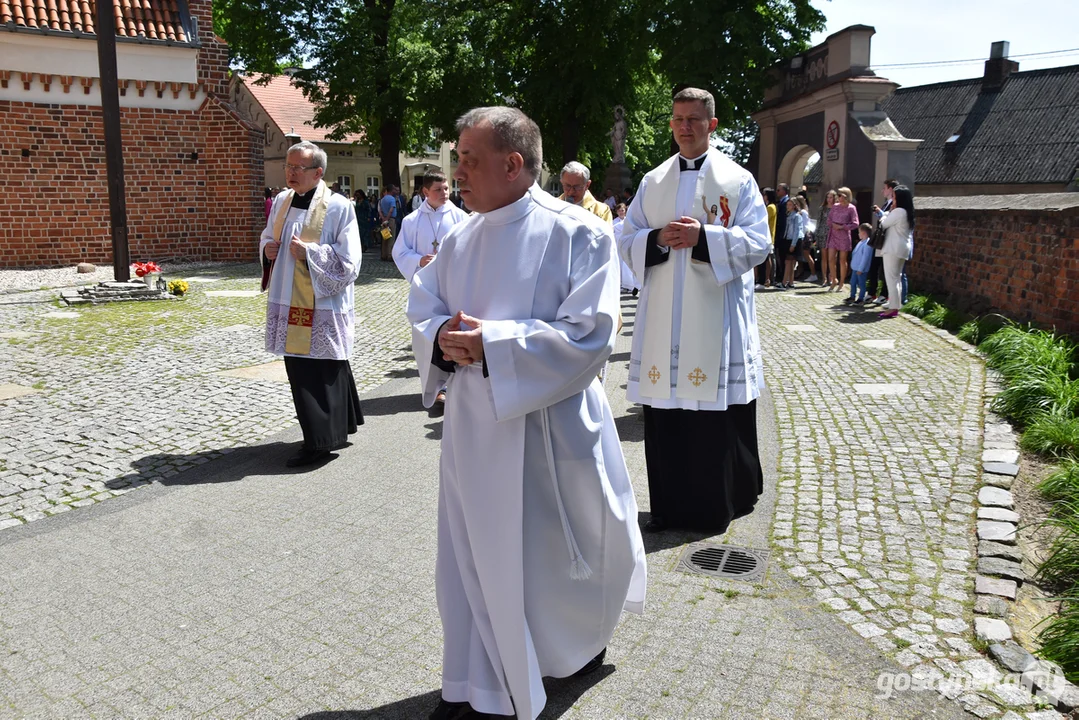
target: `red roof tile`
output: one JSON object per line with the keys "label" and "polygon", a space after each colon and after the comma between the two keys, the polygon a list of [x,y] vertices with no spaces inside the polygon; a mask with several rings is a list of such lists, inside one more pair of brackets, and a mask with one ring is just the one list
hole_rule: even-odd
{"label": "red roof tile", "polygon": [[315,107],[292,82],[288,76],[275,76],[265,85],[257,83],[254,78],[245,78],[244,82],[248,89],[284,133],[296,132],[303,139],[315,142],[364,142],[364,136],[360,134],[348,134],[341,140],[331,141],[327,138],[330,128],[314,128]]}
{"label": "red roof tile", "polygon": [[[67,32],[94,33],[96,0],[0,0],[0,26],[12,23],[17,27]],[[113,0],[117,37],[141,38],[182,43],[189,43],[188,38],[183,28],[183,18],[177,0]]]}

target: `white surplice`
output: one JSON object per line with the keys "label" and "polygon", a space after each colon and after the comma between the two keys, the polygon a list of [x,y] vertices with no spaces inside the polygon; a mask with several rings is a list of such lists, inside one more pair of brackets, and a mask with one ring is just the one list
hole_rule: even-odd
{"label": "white surplice", "polygon": [[453,226],[466,220],[468,216],[451,202],[447,201],[437,209],[432,208],[426,199],[417,210],[409,214],[401,223],[400,232],[392,251],[393,260],[406,280],[411,282],[419,267],[419,262],[423,256],[437,253],[439,247]]}
{"label": "white surplice", "polygon": [[[706,161],[730,164],[729,171],[742,173],[737,208],[732,226],[704,224],[711,266],[716,282],[724,288],[723,358],[727,361],[719,369],[717,401],[711,402],[677,397],[678,356],[683,291],[692,249],[662,250],[671,254],[666,263],[675,263],[672,328],[671,388],[668,398],[644,397],[640,392],[642,350],[649,299],[649,268],[644,267],[649,233],[661,225],[647,218],[643,204],[649,190],[649,175],[643,179],[627,213],[619,240],[621,258],[628,263],[641,286],[632,342],[627,393],[629,401],[663,409],[726,410],[729,405],[750,403],[757,398],[764,383],[762,362],[755,310],[753,269],[767,257],[770,244],[766,207],[752,175],[711,149]],[[698,176],[702,169],[680,172],[676,199],[675,216],[700,216],[701,199],[696,193]]]}
{"label": "white surplice", "polygon": [[[556,200],[534,184],[523,198],[505,207],[471,217],[448,234],[435,261],[416,273],[407,308],[426,406],[431,407],[436,393],[448,383],[441,456],[436,589],[444,633],[443,699],[453,702],[469,701],[477,711],[534,719],[545,706],[542,676],[565,677],[580,669],[609,643],[622,610],[643,613],[646,576],[645,552],[637,524],[637,507],[611,411],[597,375],[613,348],[619,311],[619,267],[610,224],[575,206]],[[458,366],[451,374],[432,363],[438,329],[459,310],[483,321],[482,336],[489,379],[480,365]]]}
{"label": "white surplice", "polygon": [[[634,275],[631,267],[620,257],[620,266],[621,288],[629,290],[635,289],[639,289],[639,284]],[[621,235],[624,219],[615,216],[613,220],[613,230],[616,241]]]}
{"label": "white surplice", "polygon": [[[306,255],[315,295],[311,348],[307,358],[347,360],[351,354],[354,338],[354,283],[358,275],[362,258],[362,247],[353,203],[343,196],[334,193],[321,181],[311,205],[317,202],[321,193],[329,193],[328,206],[318,246],[307,246]],[[293,196],[293,190],[280,193],[274,198],[266,226],[261,235],[259,253],[261,258],[266,244],[275,239],[281,243],[271,274],[268,292],[265,347],[267,351],[282,356],[286,355],[285,346],[295,264],[289,246],[293,235],[299,236],[308,213],[307,209],[289,208],[280,238],[273,238],[274,221],[283,204]]]}

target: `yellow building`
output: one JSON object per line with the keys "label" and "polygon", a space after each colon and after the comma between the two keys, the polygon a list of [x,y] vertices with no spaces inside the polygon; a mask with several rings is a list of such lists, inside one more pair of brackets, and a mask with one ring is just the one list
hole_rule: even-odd
{"label": "yellow building", "polygon": [[[328,129],[314,127],[315,108],[288,76],[276,76],[263,86],[235,74],[230,82],[229,95],[233,104],[247,119],[263,129],[265,136],[265,182],[268,187],[283,187],[285,183],[283,166],[288,147],[302,140],[312,141],[327,153],[328,165],[324,178],[328,184],[339,183],[343,193],[351,197],[356,190],[363,190],[377,198],[383,185],[380,166],[379,149],[365,144],[362,134],[349,135],[341,140],[327,139]],[[452,144],[444,143],[439,147],[432,147],[421,158],[400,154],[398,160],[401,177],[402,194],[408,199],[415,188],[422,184],[422,176],[429,170],[442,170],[450,178],[457,166],[452,157]]]}

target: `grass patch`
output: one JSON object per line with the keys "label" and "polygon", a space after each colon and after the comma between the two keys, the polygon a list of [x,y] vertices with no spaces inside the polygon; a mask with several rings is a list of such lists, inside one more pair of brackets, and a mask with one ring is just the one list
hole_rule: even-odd
{"label": "grass patch", "polygon": [[929,324],[947,330],[954,333],[972,319],[969,315],[949,308],[943,305],[935,304],[922,318]]}
{"label": "grass patch", "polygon": [[1007,322],[1001,315],[991,314],[965,322],[956,333],[957,338],[972,345],[977,345],[1004,326]]}
{"label": "grass patch", "polygon": [[908,301],[901,309],[908,314],[912,315],[919,318],[923,318],[938,305],[935,299],[930,295],[925,295],[909,294]]}
{"label": "grass patch", "polygon": [[1073,460],[1067,460],[1056,470],[1044,479],[1038,488],[1047,499],[1055,501],[1064,501],[1068,504],[1079,505],[1079,461]]}
{"label": "grass patch", "polygon": [[[1079,457],[1079,416],[1071,417],[1055,414],[1044,414],[1033,420],[1022,435],[1021,446],[1024,450],[1057,457]],[[1073,384],[1079,385],[1079,381],[1073,381]]]}
{"label": "grass patch", "polygon": [[1057,535],[1050,547],[1048,556],[1037,570],[1036,578],[1050,589],[1061,591],[1079,585],[1079,503],[1067,500],[1060,500],[1055,503],[1052,515],[1045,521],[1045,525],[1057,531]]}
{"label": "grass patch", "polygon": [[1042,656],[1060,665],[1066,677],[1073,680],[1079,676],[1079,584],[1072,587],[1069,593],[1062,598],[1062,606],[1059,614],[1050,618],[1051,622],[1038,636]]}

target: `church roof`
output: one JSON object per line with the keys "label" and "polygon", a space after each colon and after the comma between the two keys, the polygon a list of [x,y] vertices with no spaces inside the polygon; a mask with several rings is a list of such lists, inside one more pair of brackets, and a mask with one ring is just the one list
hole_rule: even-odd
{"label": "church roof", "polygon": [[[37,31],[46,34],[62,33],[76,35],[95,34],[96,0],[0,0],[0,28],[17,31]],[[185,4],[177,0],[110,0],[114,7],[117,37],[141,40],[154,40],[187,45],[192,42],[185,27],[191,28]]]}
{"label": "church roof", "polygon": [[1079,65],[1011,73],[999,91],[982,91],[983,78],[979,78],[898,89],[882,105],[894,124],[905,137],[923,139],[916,156],[916,184],[1067,184],[1073,179],[1079,166]]}
{"label": "church roof", "polygon": [[330,128],[318,128],[314,127],[315,107],[291,81],[287,75],[273,77],[265,84],[252,78],[245,78],[243,83],[283,133],[295,132],[303,140],[314,142],[363,143],[365,138],[362,134],[350,134],[339,140],[329,140],[328,135]]}

